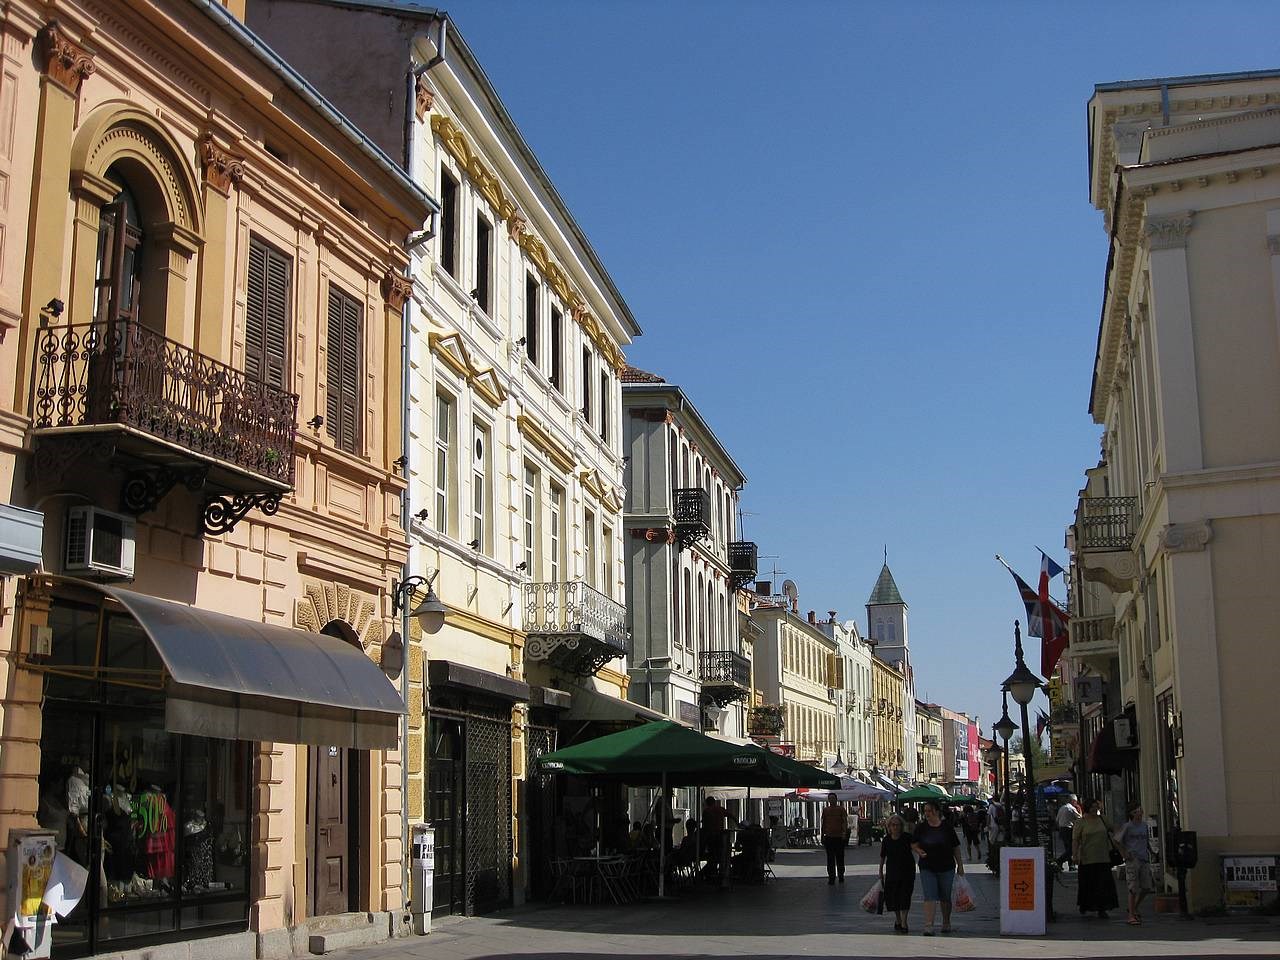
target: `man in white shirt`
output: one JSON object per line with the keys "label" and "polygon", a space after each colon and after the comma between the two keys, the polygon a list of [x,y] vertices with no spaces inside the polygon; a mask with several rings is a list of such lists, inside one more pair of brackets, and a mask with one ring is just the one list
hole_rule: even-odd
{"label": "man in white shirt", "polygon": [[1057,862],[1062,866],[1066,864],[1066,869],[1070,869],[1072,846],[1072,835],[1074,824],[1082,815],[1075,794],[1069,794],[1059,808],[1055,820],[1058,833],[1063,846],[1063,852],[1059,857]]}

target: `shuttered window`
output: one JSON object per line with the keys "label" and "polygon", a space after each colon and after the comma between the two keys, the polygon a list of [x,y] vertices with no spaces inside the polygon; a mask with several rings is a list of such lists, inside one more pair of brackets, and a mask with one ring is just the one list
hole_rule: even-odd
{"label": "shuttered window", "polygon": [[291,259],[256,237],[251,237],[248,255],[244,369],[248,376],[283,389],[285,385],[290,292]]}
{"label": "shuttered window", "polygon": [[325,419],[326,430],[337,447],[352,453],[358,452],[360,433],[360,410],[359,387],[361,375],[362,307],[354,298],[331,284],[328,298],[327,345],[327,399]]}

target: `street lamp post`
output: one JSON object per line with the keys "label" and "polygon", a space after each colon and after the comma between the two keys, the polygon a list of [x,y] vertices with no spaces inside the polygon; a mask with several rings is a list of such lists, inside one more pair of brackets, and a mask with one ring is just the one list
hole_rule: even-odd
{"label": "street lamp post", "polygon": [[1015,671],[1004,681],[1004,687],[1013,697],[1020,709],[1022,742],[1025,770],[1028,822],[1025,828],[1027,845],[1038,846],[1040,842],[1034,791],[1034,772],[1030,741],[1028,706],[1037,691],[1043,686],[1043,682],[1025,665],[1019,621],[1015,621]]}
{"label": "street lamp post", "polygon": [[1004,769],[1003,774],[1004,796],[1004,825],[1006,842],[1012,842],[1011,829],[1011,808],[1010,740],[1017,727],[1010,717],[1007,708],[1008,693],[1007,688],[1002,690],[1002,715],[993,725],[993,731],[1004,741],[1003,754]]}

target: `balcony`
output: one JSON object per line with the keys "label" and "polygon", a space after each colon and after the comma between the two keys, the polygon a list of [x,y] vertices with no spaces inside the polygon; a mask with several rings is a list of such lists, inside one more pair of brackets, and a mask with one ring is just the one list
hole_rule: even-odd
{"label": "balcony", "polygon": [[737,590],[755,581],[758,570],[758,547],[756,543],[748,541],[735,541],[728,544],[728,564],[730,568],[730,577],[732,588]]}
{"label": "balcony", "polygon": [[1115,593],[1131,592],[1139,571],[1133,543],[1140,517],[1137,497],[1081,497],[1078,503],[1072,534],[1075,558],[1085,579],[1105,584]]}
{"label": "balcony", "polygon": [[1118,641],[1115,630],[1115,620],[1113,616],[1096,616],[1092,617],[1075,617],[1071,619],[1069,626],[1070,639],[1066,654],[1071,659],[1095,664],[1104,663],[1118,655]]}
{"label": "balcony", "polygon": [[705,651],[699,654],[699,672],[703,696],[722,707],[731,702],[746,700],[750,688],[751,664],[747,657],[734,651],[723,650],[719,651]]}
{"label": "balcony", "polygon": [[86,452],[123,471],[122,508],[135,515],[151,511],[178,482],[204,495],[203,526],[207,533],[225,533],[254,506],[274,514],[282,494],[292,489],[298,397],[260,381],[132,321],[41,328],[37,334],[33,376],[32,410],[36,469],[43,482],[55,483],[85,467],[77,463]]}
{"label": "balcony", "polygon": [[579,676],[592,676],[611,660],[630,655],[631,647],[624,607],[581,580],[556,583],[526,583],[523,587],[524,616],[523,628],[526,633],[525,656],[529,661],[541,661]]}
{"label": "balcony", "polygon": [[709,494],[704,489],[696,488],[678,488],[673,491],[673,517],[676,539],[681,549],[685,549],[710,535],[711,503]]}

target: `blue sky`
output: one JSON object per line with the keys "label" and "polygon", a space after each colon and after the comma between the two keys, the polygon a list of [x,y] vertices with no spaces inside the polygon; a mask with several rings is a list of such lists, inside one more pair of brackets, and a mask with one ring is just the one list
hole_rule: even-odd
{"label": "blue sky", "polygon": [[801,607],[860,620],[888,544],[890,566],[909,606],[919,695],[980,715],[986,735],[999,710],[998,683],[1012,670],[1012,621],[1022,613],[1011,578],[993,559],[999,551],[1029,580],[1038,575],[1038,544],[1065,564],[1063,538],[1086,467],[1097,462],[1099,434],[1087,406],[1107,248],[1101,217],[1087,200],[1086,105],[1094,83],[1134,78],[1280,67],[1280,6],[1271,3],[1197,4],[692,2],[454,0],[448,8],[646,332],[627,354],[632,362],[682,385],[747,474],[745,532],[799,588]]}

